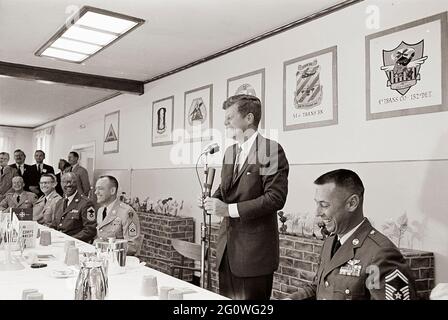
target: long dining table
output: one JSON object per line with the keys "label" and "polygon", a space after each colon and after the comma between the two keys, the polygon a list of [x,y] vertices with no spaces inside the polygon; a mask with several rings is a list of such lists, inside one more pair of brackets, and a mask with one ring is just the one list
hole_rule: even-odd
{"label": "long dining table", "polygon": [[[34,248],[26,248],[22,251],[13,251],[11,256],[23,266],[22,270],[0,271],[0,300],[22,300],[22,292],[27,289],[35,289],[42,293],[45,300],[73,300],[75,296],[75,289],[77,277],[79,273],[79,266],[67,266],[64,261],[65,255],[64,248],[66,240],[75,240],[76,247],[79,248],[79,254],[96,252],[94,246],[47,227],[39,225],[40,232],[47,230],[51,232],[51,245],[41,246],[38,238]],[[156,276],[158,287],[170,287],[182,292],[184,300],[227,300],[227,298],[220,295],[158,271],[139,263],[137,259],[132,259],[133,263],[128,263],[121,273],[108,273],[108,293],[105,300],[158,300],[160,295],[148,296],[143,295],[142,290],[143,276],[148,275]],[[37,268],[30,268],[31,257],[36,257],[39,263],[45,263],[47,267]],[[0,262],[5,259],[6,249],[0,249]]]}

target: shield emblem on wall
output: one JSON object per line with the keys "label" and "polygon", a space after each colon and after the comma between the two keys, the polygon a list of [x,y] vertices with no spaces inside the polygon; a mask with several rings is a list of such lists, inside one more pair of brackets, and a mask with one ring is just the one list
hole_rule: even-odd
{"label": "shield emblem on wall", "polygon": [[424,47],[424,39],[419,42],[414,44],[409,44],[403,41],[395,48],[391,50],[383,50],[382,56],[383,58],[383,65],[380,69],[386,72],[387,80],[387,86],[403,95],[404,95],[409,91],[412,86],[416,85],[421,78],[420,73],[421,66],[428,57],[423,55]]}
{"label": "shield emblem on wall", "polygon": [[312,61],[314,62],[307,63],[303,65],[299,65],[296,74],[296,89],[294,92],[294,105],[297,109],[302,108],[311,108],[320,105],[322,98],[322,86],[320,82],[320,66],[316,60]]}

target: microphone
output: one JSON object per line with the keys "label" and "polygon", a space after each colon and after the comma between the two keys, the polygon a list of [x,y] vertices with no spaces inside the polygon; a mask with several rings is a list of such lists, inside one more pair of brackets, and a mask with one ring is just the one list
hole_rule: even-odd
{"label": "microphone", "polygon": [[204,198],[206,197],[210,197],[214,179],[216,169],[210,167],[208,170],[207,180],[204,184]]}
{"label": "microphone", "polygon": [[219,151],[220,149],[219,145],[216,143],[212,143],[214,144],[209,145],[205,150],[203,154],[208,154],[206,153],[213,154]]}

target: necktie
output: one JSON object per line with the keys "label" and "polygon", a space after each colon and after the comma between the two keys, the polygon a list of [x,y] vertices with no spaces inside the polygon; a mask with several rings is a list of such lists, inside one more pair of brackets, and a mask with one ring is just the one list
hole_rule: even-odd
{"label": "necktie", "polygon": [[23,165],[20,165],[19,168],[20,176],[23,176]]}
{"label": "necktie", "polygon": [[4,170],[3,172],[3,167],[1,167],[0,171],[0,175],[4,175],[3,174]]}
{"label": "necktie", "polygon": [[239,170],[240,156],[242,150],[241,146],[239,146],[236,153],[234,168],[233,177],[233,181],[235,181],[238,175]]}
{"label": "necktie", "polygon": [[42,165],[38,164],[38,172],[40,175],[42,171],[41,170],[41,166]]}
{"label": "necktie", "polygon": [[17,203],[20,203],[20,195],[18,195],[17,198]]}
{"label": "necktie", "polygon": [[107,214],[107,207],[104,207],[104,209],[102,213],[102,220],[104,221]]}
{"label": "necktie", "polygon": [[333,244],[331,253],[331,257],[333,257],[337,250],[341,247],[341,243],[337,236],[336,235]]}
{"label": "necktie", "polygon": [[44,200],[44,204],[45,206],[47,202],[47,198],[45,196]]}
{"label": "necktie", "polygon": [[63,209],[64,212],[67,208],[68,204],[68,198],[64,198]]}

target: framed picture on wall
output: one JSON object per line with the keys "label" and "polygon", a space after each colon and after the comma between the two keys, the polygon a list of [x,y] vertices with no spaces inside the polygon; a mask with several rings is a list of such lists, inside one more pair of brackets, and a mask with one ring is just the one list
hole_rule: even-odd
{"label": "framed picture on wall", "polygon": [[377,119],[434,112],[444,111],[448,110],[448,90],[447,86],[448,80],[447,53],[447,13],[442,13],[369,35],[365,37],[366,55],[366,116],[367,120]]}
{"label": "framed picture on wall", "polygon": [[283,130],[285,131],[325,126],[334,125],[338,123],[338,95],[337,72],[337,47],[334,46],[290,60],[284,62],[283,73]]}
{"label": "framed picture on wall", "polygon": [[262,110],[262,116],[260,122],[260,127],[264,129],[265,123],[265,83],[265,68],[257,70],[237,76],[231,78],[227,80],[227,98],[230,96],[240,94],[246,94],[253,95],[259,98],[261,102]]}
{"label": "framed picture on wall", "polygon": [[174,122],[174,96],[170,96],[153,102],[152,107],[152,129],[151,140],[152,146],[157,146],[168,145],[173,143],[173,138],[172,134]]}
{"label": "framed picture on wall", "polygon": [[105,115],[104,126],[103,149],[103,154],[115,153],[119,153],[119,129],[120,115],[120,111],[116,111]]}
{"label": "framed picture on wall", "polygon": [[185,92],[184,97],[184,118],[185,140],[187,142],[211,140],[212,136],[211,130],[212,128],[213,94],[213,85],[211,84],[206,86],[201,87]]}

